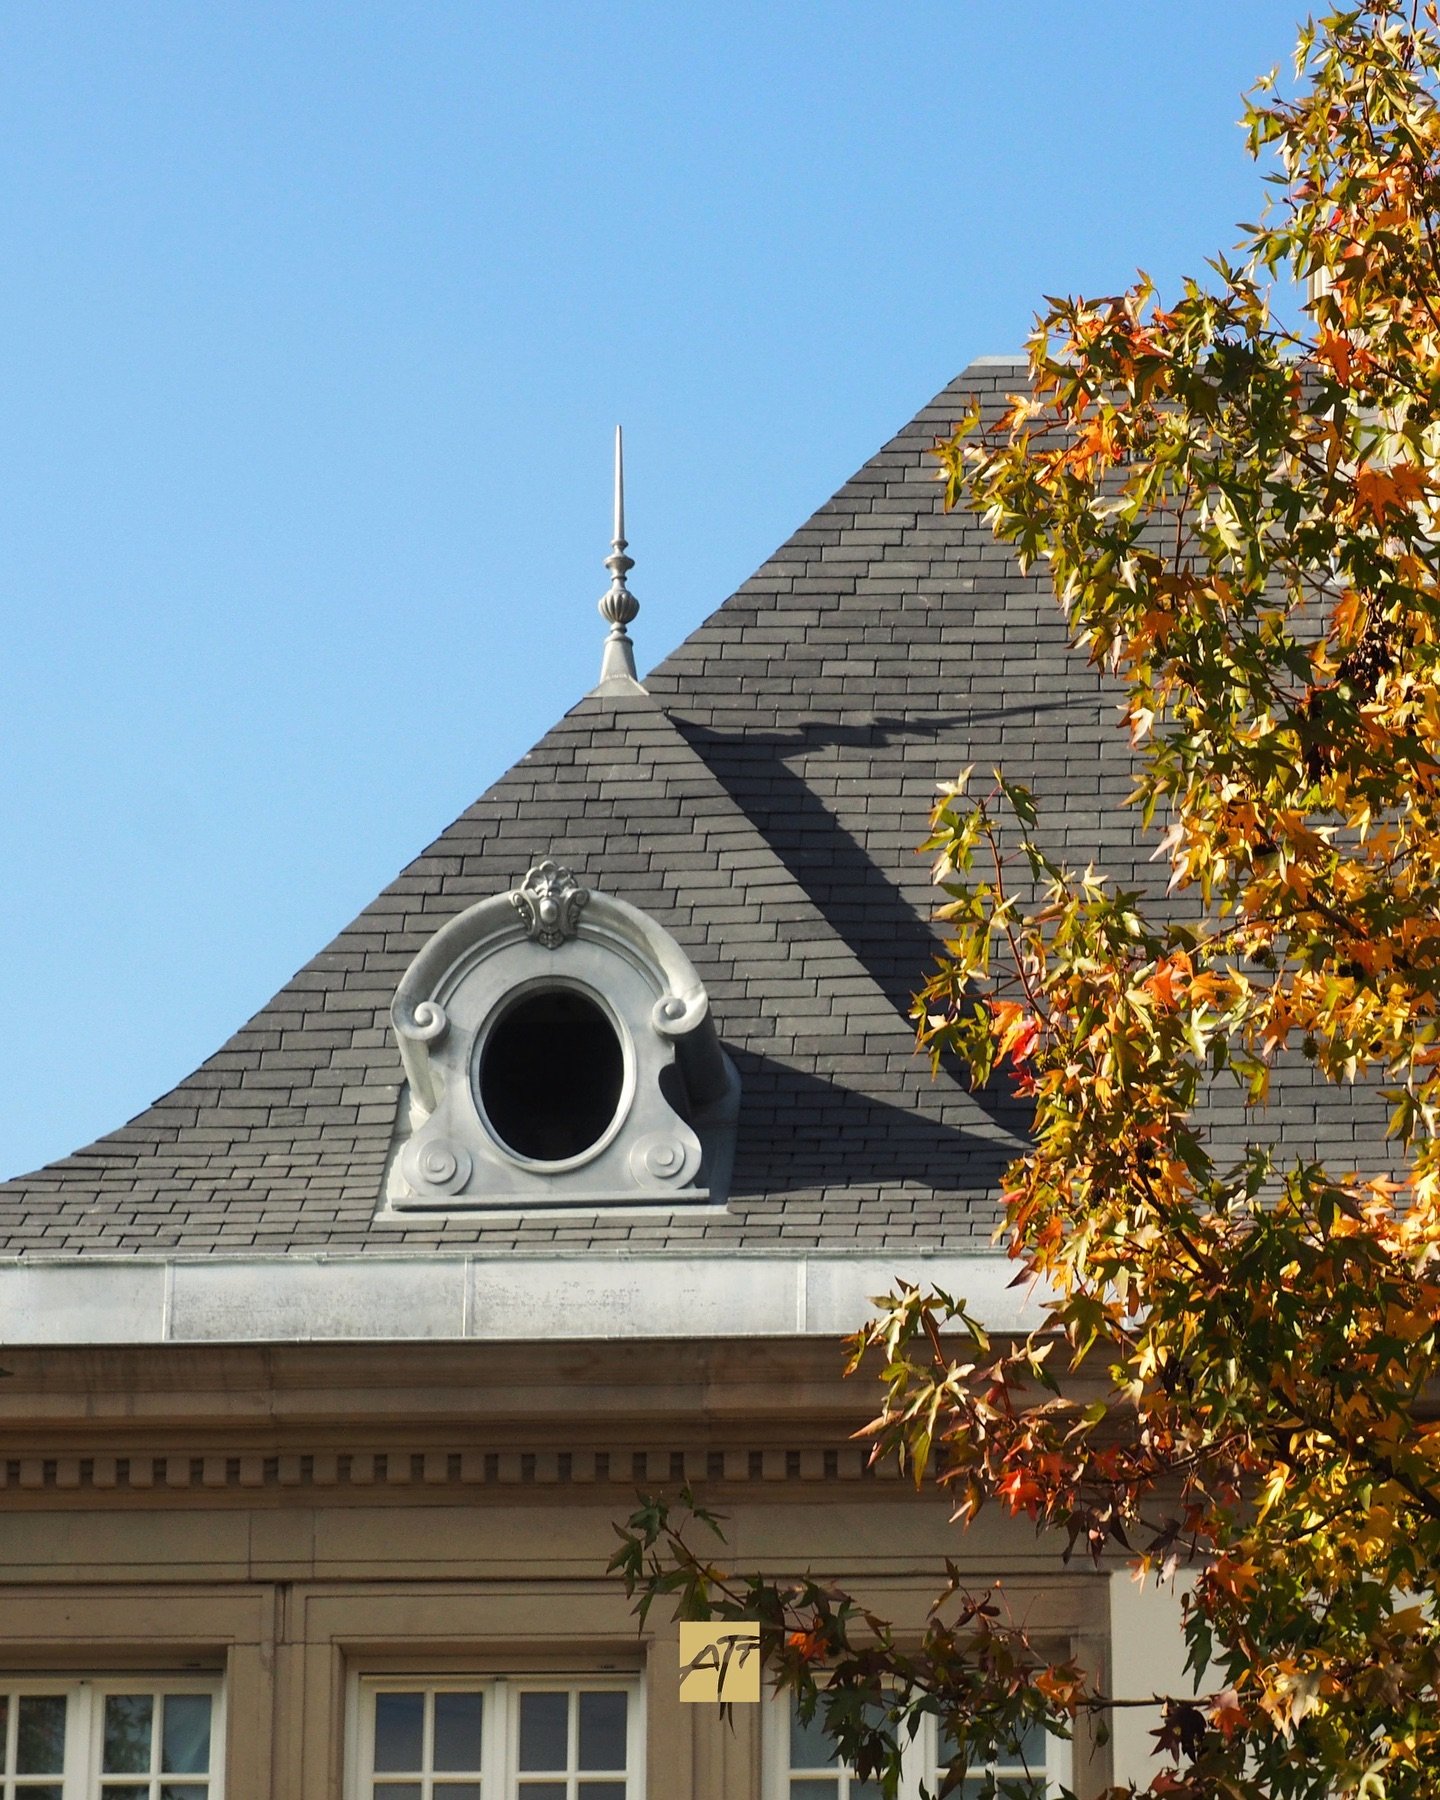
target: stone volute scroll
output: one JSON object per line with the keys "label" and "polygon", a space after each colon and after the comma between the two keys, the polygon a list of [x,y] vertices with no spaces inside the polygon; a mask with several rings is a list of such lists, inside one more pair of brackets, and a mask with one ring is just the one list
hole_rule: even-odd
{"label": "stone volute scroll", "polygon": [[390,1014],[407,1079],[385,1185],[385,1205],[397,1212],[724,1201],[733,1155],[739,1088],[735,1070],[719,1042],[702,982],[683,950],[660,925],[629,903],[585,885],[572,871],[547,858],[535,864],[516,887],[473,905],[441,928],[419,952],[399,984]]}

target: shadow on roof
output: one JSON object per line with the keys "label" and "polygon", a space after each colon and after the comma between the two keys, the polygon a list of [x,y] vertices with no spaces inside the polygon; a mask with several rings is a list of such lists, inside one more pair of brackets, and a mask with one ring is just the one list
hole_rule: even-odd
{"label": "shadow on roof", "polygon": [[[878,717],[866,723],[821,719],[793,731],[724,733],[672,716],[672,721],[866,971],[908,1029],[914,997],[932,967],[942,943],[942,930],[930,922],[812,788],[819,772],[812,766],[798,772],[787,763],[846,746],[872,752],[853,772],[862,778],[881,765],[873,752],[909,740],[930,744],[1001,715],[977,709],[940,717],[905,719]],[[1010,1095],[994,1085],[972,1096],[972,1103],[1006,1131],[1027,1114]],[[960,1063],[946,1058],[941,1077],[963,1087],[969,1084]],[[923,816],[916,819],[916,843],[926,827]]]}
{"label": "shadow on roof", "polygon": [[947,1110],[976,1101],[973,1127],[915,1110],[913,1090],[894,1104],[750,1051],[731,1050],[743,1085],[737,1156],[730,1198],[743,1209],[744,1198],[817,1189],[876,1187],[990,1198],[998,1194],[1000,1174],[1022,1149],[1029,1114],[1019,1102],[995,1095],[995,1110],[981,1108],[976,1097],[954,1095],[952,1089]]}

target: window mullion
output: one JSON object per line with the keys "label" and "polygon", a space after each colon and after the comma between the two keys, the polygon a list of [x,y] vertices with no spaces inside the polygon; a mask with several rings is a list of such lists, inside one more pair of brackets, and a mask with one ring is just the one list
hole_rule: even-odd
{"label": "window mullion", "polygon": [[162,1692],[156,1691],[152,1700],[151,1713],[151,1754],[150,1783],[147,1792],[147,1800],[158,1800],[162,1758],[164,1699]]}
{"label": "window mullion", "polygon": [[484,1705],[482,1735],[482,1800],[505,1800],[510,1790],[511,1728],[510,1719],[512,1695],[510,1685],[503,1677],[498,1677],[488,1687]]}
{"label": "window mullion", "polygon": [[422,1711],[421,1778],[422,1800],[431,1800],[434,1776],[434,1723],[436,1699],[436,1690],[432,1688],[425,1692]]}
{"label": "window mullion", "polygon": [[99,1793],[100,1747],[98,1732],[100,1710],[96,1703],[95,1682],[81,1679],[67,1693],[67,1721],[64,1777],[61,1788],[66,1800],[88,1800]]}
{"label": "window mullion", "polygon": [[211,1710],[211,1733],[208,1762],[206,1795],[208,1800],[224,1800],[227,1785],[228,1717],[229,1682],[227,1676],[219,1681],[212,1693]]}
{"label": "window mullion", "polygon": [[100,1791],[101,1749],[97,1735],[97,1717],[99,1710],[95,1704],[95,1681],[77,1681],[65,1697],[65,1776],[60,1788],[66,1800],[88,1800]]}
{"label": "window mullion", "polygon": [[927,1771],[936,1760],[932,1752],[937,1742],[934,1718],[925,1714],[921,1720],[920,1727],[902,1748],[901,1778],[898,1790],[899,1800],[919,1800],[921,1786]]}
{"label": "window mullion", "polygon": [[1067,1739],[1052,1734],[1047,1736],[1046,1747],[1046,1775],[1047,1787],[1052,1793],[1070,1782],[1072,1774],[1073,1738]]}
{"label": "window mullion", "polygon": [[648,1724],[646,1705],[648,1686],[642,1681],[631,1690],[627,1704],[626,1759],[625,1788],[626,1800],[642,1800],[644,1790],[643,1778],[647,1765],[645,1753]]}

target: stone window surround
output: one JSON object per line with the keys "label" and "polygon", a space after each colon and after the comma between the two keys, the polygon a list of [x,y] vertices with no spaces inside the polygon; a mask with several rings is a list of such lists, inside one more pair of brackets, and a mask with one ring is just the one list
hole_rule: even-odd
{"label": "stone window surround", "polygon": [[[682,948],[655,921],[622,899],[583,887],[571,872],[546,859],[532,867],[519,887],[478,902],[442,926],[412,961],[397,990],[390,1014],[406,1075],[382,1198],[384,1211],[458,1213],[473,1209],[723,1203],[728,1191],[739,1099],[738,1077],[718,1038],[703,984]],[[625,1060],[621,1095],[610,1128],[584,1151],[556,1162],[539,1162],[517,1154],[486,1119],[478,1079],[487,1041],[520,995],[566,989],[595,1004],[613,1027]]]}

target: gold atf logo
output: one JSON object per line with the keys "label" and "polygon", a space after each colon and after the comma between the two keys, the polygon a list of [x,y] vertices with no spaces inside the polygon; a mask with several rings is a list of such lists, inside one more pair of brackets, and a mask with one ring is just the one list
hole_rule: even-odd
{"label": "gold atf logo", "polygon": [[680,1701],[694,1703],[751,1703],[760,1701],[760,1627],[758,1621],[729,1621],[681,1621],[679,1628]]}

